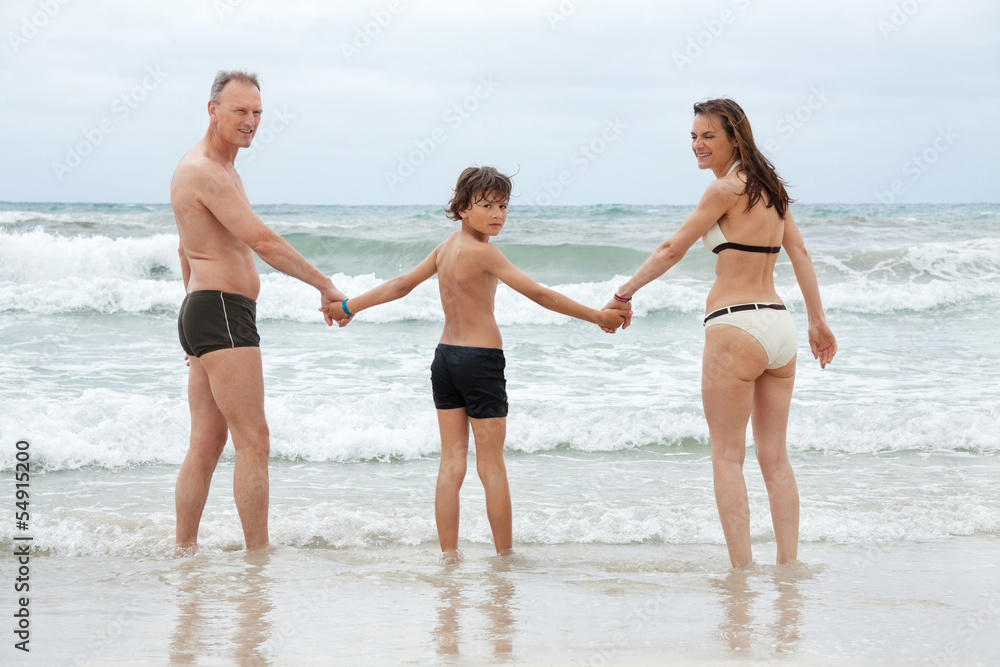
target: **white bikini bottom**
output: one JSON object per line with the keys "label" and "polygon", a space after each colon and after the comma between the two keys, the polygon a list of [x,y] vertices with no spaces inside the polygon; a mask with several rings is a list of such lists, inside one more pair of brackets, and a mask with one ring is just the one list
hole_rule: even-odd
{"label": "white bikini bottom", "polygon": [[[768,361],[767,369],[772,370],[784,366],[795,357],[797,350],[797,331],[792,317],[783,307],[779,310],[772,307],[781,304],[740,304],[715,311],[706,316],[704,323],[705,328],[717,325],[727,325],[736,327],[748,333],[758,341],[767,355]],[[741,308],[736,312],[727,312],[735,308]],[[742,309],[741,306],[750,306],[755,308]]]}

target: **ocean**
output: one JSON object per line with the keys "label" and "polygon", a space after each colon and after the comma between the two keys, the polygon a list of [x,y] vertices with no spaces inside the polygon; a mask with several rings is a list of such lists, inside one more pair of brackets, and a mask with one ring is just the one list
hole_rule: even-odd
{"label": "ocean", "polygon": [[[775,281],[799,328],[800,352],[787,443],[801,494],[800,564],[776,569],[769,510],[749,431],[747,464],[755,569],[731,573],[713,496],[709,441],[700,398],[703,303],[713,281],[715,257],[699,244],[668,274],[637,293],[632,327],[614,334],[543,309],[501,285],[495,307],[504,342],[510,408],[506,454],[513,502],[515,559],[494,558],[480,483],[472,465],[463,489],[460,546],[467,560],[456,568],[438,565],[433,499],[439,444],[428,369],[444,321],[433,279],[402,300],[364,312],[344,330],[324,326],[316,291],[263,265],[258,311],[271,442],[271,553],[246,555],[232,495],[233,446],[223,454],[201,526],[199,557],[173,560],[173,486],[189,435],[184,356],[176,336],[176,315],[183,296],[173,215],[167,205],[0,203],[0,469],[9,511],[0,528],[0,599],[3,664],[581,664],[660,664],[664,661],[760,664],[995,664],[1000,661],[1000,354],[1000,205],[792,205],[817,270],[828,321],[838,338],[839,354],[824,371],[809,353],[803,303],[785,254],[779,256]],[[519,207],[515,201],[496,244],[527,275],[588,305],[599,306],[693,210],[686,206]],[[362,207],[269,205],[254,207],[261,218],[351,296],[413,267],[456,227],[437,206]],[[30,655],[12,647],[18,636],[17,547],[30,544]],[[26,527],[15,523],[17,462],[30,465]]]}

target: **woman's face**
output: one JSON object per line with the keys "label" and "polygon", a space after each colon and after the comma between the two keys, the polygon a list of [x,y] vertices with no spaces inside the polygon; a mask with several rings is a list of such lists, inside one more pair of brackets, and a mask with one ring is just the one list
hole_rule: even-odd
{"label": "woman's face", "polygon": [[730,163],[736,153],[736,141],[727,137],[721,121],[716,115],[695,114],[691,135],[693,151],[697,159],[699,169],[709,169],[720,170]]}

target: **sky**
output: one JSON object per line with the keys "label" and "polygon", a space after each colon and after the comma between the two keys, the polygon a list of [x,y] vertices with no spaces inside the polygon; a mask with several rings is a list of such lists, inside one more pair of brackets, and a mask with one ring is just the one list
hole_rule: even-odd
{"label": "sky", "polygon": [[712,176],[697,168],[689,143],[694,102],[730,96],[745,109],[758,144],[791,186],[789,193],[803,203],[1000,203],[996,181],[1000,151],[1000,3],[990,0],[849,0],[815,3],[787,0],[711,0],[701,3],[648,0],[299,0],[175,0],[169,3],[111,0],[4,0],[0,9],[0,201],[166,203],[175,164],[207,130],[207,97],[217,69],[255,70],[261,79],[264,116],[253,145],[236,162],[252,204],[444,204],[460,172],[469,165],[492,165],[514,176],[515,205],[695,204]]}

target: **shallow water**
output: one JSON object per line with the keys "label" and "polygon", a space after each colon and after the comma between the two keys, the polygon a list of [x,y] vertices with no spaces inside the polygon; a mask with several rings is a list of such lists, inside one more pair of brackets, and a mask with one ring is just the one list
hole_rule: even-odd
{"label": "shallow water", "polygon": [[[1000,652],[991,632],[970,630],[1000,587],[992,557],[1000,537],[999,414],[1000,207],[994,206],[794,206],[818,270],[828,317],[841,345],[837,359],[823,372],[807,353],[803,308],[786,259],[779,257],[778,286],[800,329],[799,370],[789,429],[789,448],[802,499],[801,557],[809,574],[788,589],[767,566],[732,582],[712,494],[709,444],[700,402],[701,313],[712,278],[713,255],[697,246],[672,273],[638,293],[634,326],[613,336],[544,310],[502,287],[497,298],[511,402],[506,452],[514,506],[514,537],[521,561],[497,572],[479,483],[472,473],[463,489],[461,538],[470,560],[452,572],[438,566],[432,497],[439,445],[427,370],[443,322],[435,283],[427,282],[402,301],[365,313],[344,330],[328,329],[317,319],[315,293],[292,280],[266,271],[259,306],[272,450],[271,538],[278,550],[260,564],[245,563],[231,489],[232,449],[223,454],[201,530],[198,566],[172,560],[173,486],[187,443],[186,371],[174,328],[181,288],[172,218],[164,206],[0,204],[0,474],[13,479],[17,439],[31,442],[31,533],[35,550],[35,647],[48,658],[71,663],[80,651],[102,660],[162,660],[163,655],[210,665],[255,657],[279,664],[321,663],[336,645],[356,664],[478,662],[488,659],[563,664],[656,662],[660,651],[694,660],[757,659],[782,662],[906,664],[936,657],[954,642],[958,664],[987,663]],[[518,212],[515,206],[497,244],[526,272],[582,302],[597,306],[690,211],[682,207],[574,207]],[[262,207],[262,216],[351,295],[413,265],[454,227],[434,207]],[[748,436],[747,474],[755,555],[761,564],[773,562],[774,544],[765,495]],[[351,593],[301,621],[292,604],[329,579]],[[133,600],[141,603],[123,635],[98,656],[90,645]],[[628,610],[654,601],[665,589],[673,602],[633,632]],[[11,521],[0,528],[0,553],[11,554],[18,533]],[[283,621],[300,628],[278,648]],[[184,588],[216,591],[195,604]],[[5,578],[14,560],[0,555]]]}

